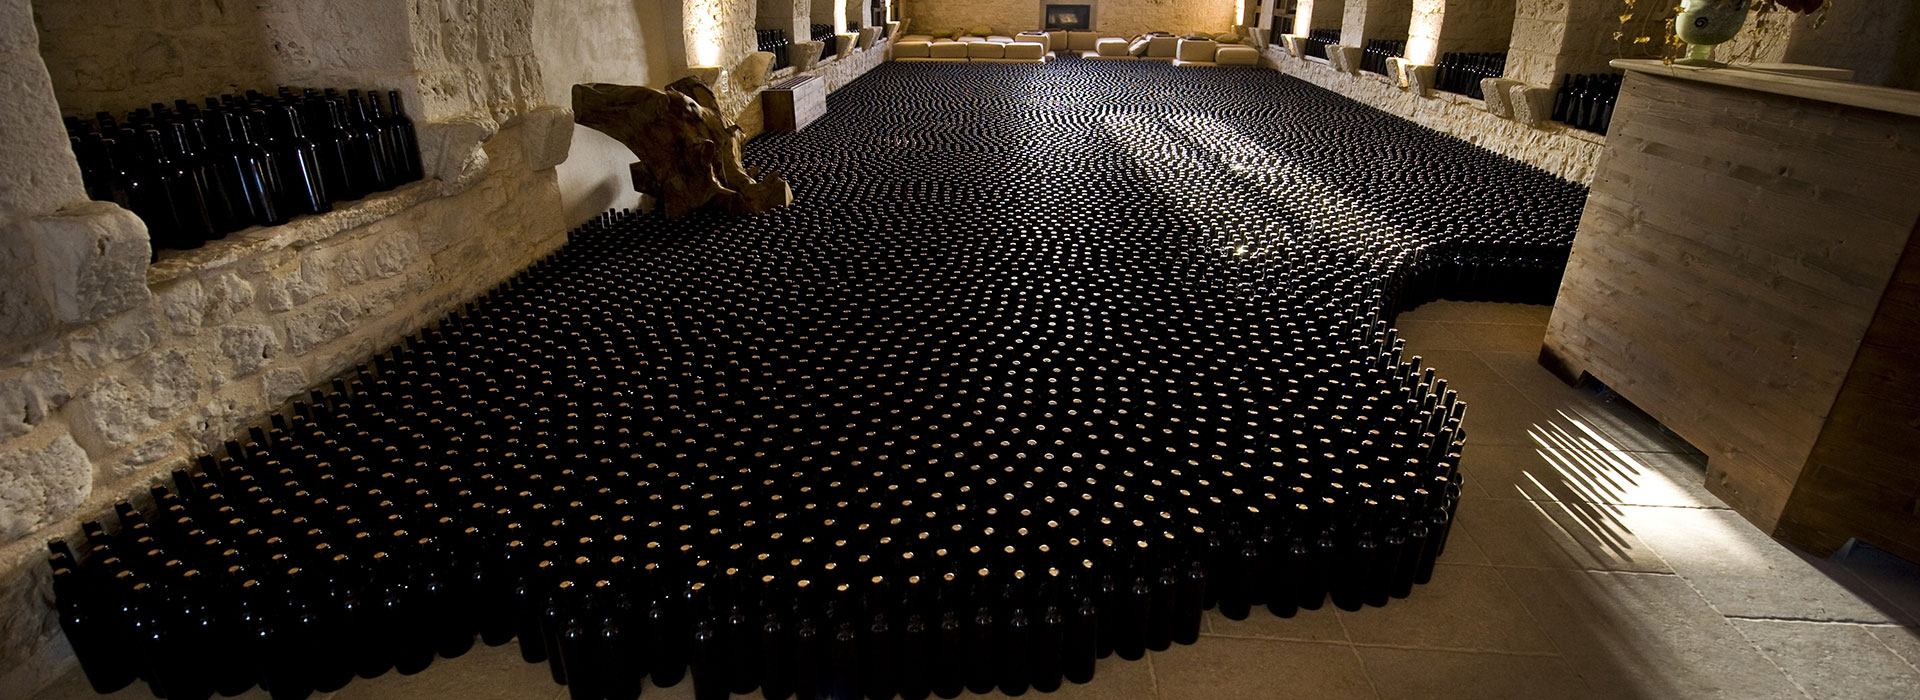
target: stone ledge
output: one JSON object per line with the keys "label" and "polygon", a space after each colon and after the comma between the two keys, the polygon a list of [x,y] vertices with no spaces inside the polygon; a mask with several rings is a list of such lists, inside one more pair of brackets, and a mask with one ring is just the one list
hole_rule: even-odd
{"label": "stone ledge", "polygon": [[426,179],[350,202],[336,203],[334,210],[324,214],[302,217],[280,226],[249,228],[195,250],[164,250],[147,271],[147,284],[149,288],[189,275],[230,265],[241,260],[289,247],[305,247],[345,231],[361,227],[395,215],[422,202],[443,196],[438,179]]}

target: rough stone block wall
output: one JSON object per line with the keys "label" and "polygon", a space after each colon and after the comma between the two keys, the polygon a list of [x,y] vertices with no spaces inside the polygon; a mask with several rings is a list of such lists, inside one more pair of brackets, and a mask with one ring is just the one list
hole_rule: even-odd
{"label": "rough stone block wall", "polygon": [[[1188,32],[1197,31],[1216,33],[1232,31],[1240,16],[1239,0],[1078,0],[1072,4],[1093,4],[1095,30],[1105,34],[1129,36],[1150,31]],[[1040,28],[1043,0],[983,0],[979,2],[954,2],[947,0],[908,0],[903,12],[913,20],[912,31],[916,33],[986,24],[1001,34]]]}
{"label": "rough stone block wall", "polygon": [[[554,168],[569,152],[567,112],[545,106],[531,38],[532,0],[364,0],[350,3],[158,1],[48,4],[37,23],[31,0],[0,0],[0,74],[10,98],[0,105],[0,321],[0,697],[25,697],[72,661],[46,603],[44,541],[76,533],[79,519],[98,517],[115,498],[141,496],[145,485],[230,436],[291,396],[362,359],[558,246],[564,233]],[[249,230],[196,251],[167,252],[151,266],[145,229],[134,216],[110,204],[86,201],[60,124],[55,85],[71,114],[281,83],[399,87],[418,125],[427,180],[279,227]],[[40,29],[52,37],[42,54]]]}
{"label": "rough stone block wall", "polygon": [[173,254],[149,269],[143,226],[112,204],[89,203],[119,213],[110,226],[39,222],[74,230],[43,231],[38,238],[68,241],[78,286],[36,291],[58,303],[86,306],[92,321],[60,324],[32,334],[8,333],[0,354],[0,392],[8,409],[0,422],[0,560],[0,650],[12,667],[0,667],[0,696],[24,697],[7,690],[33,684],[65,655],[44,603],[44,539],[71,534],[78,518],[90,518],[228,439],[312,385],[341,372],[554,249],[564,237],[552,163],[536,171],[527,156],[534,129],[514,125],[487,142],[486,174],[464,192],[442,198],[438,181],[416,183],[328,215],[307,218],[213,248]]}
{"label": "rough stone block wall", "polygon": [[834,25],[837,33],[845,28],[840,14],[844,9],[844,0],[810,0],[811,8],[809,16],[811,23],[826,24]]}
{"label": "rough stone block wall", "polygon": [[1341,21],[1342,45],[1365,47],[1366,41],[1378,39],[1397,40],[1406,38],[1413,9],[1412,0],[1346,0]]}
{"label": "rough stone block wall", "polygon": [[1436,55],[1452,52],[1498,52],[1507,50],[1511,41],[1516,11],[1516,0],[1446,0],[1442,12],[1442,22],[1436,45]]}
{"label": "rough stone block wall", "polygon": [[[257,2],[212,2],[208,0],[101,0],[94,2],[34,0],[34,22],[43,37],[42,52],[65,112],[85,115],[97,110],[125,111],[152,103],[285,85],[401,89],[413,117],[437,120],[455,115],[487,113],[503,120],[532,106],[538,75],[523,37],[533,0],[453,0],[445,3],[396,0],[316,3],[297,0],[261,0]],[[475,30],[484,20],[494,30]]]}
{"label": "rough stone block wall", "polygon": [[1404,57],[1409,61],[1416,64],[1432,64],[1437,60],[1443,20],[1448,0],[1412,0],[1412,11],[1409,18],[1408,45]]}
{"label": "rough stone block wall", "polygon": [[1423,98],[1401,89],[1384,76],[1363,73],[1355,75],[1338,72],[1315,62],[1293,58],[1278,46],[1265,49],[1265,63],[1291,75],[1373,107],[1540,168],[1568,180],[1584,184],[1591,181],[1596,161],[1605,144],[1604,137],[1552,124],[1537,128],[1487,113],[1477,101],[1446,93],[1434,92],[1432,98]]}
{"label": "rough stone block wall", "polygon": [[122,112],[153,102],[267,88],[273,84],[273,42],[267,41],[266,3],[122,0],[77,3],[71,0],[33,0],[33,26],[38,26],[42,49],[56,90],[68,114],[89,114],[99,110]]}
{"label": "rough stone block wall", "polygon": [[1305,35],[1309,30],[1326,29],[1337,29],[1342,27],[1347,1],[1358,3],[1362,0],[1299,0],[1295,33]]}
{"label": "rough stone block wall", "polygon": [[484,115],[500,123],[543,103],[540,70],[533,51],[532,26],[534,15],[533,0],[410,0],[412,33],[410,45],[421,105],[419,114],[432,121],[458,115]]}
{"label": "rough stone block wall", "polygon": [[1920,39],[1920,7],[1912,0],[1849,0],[1829,6],[1824,23],[1815,28],[1813,17],[1795,15],[1792,20],[1792,35],[1784,55],[1785,61],[1851,69],[1855,71],[1854,82],[1906,89],[1920,89]]}
{"label": "rough stone block wall", "polygon": [[[668,26],[661,4],[628,0],[575,0],[564,3],[539,3],[534,26],[535,51],[541,66],[545,99],[550,105],[570,105],[573,84],[603,82],[660,88],[688,74],[675,51],[683,40],[678,26]],[[640,195],[632,190],[627,166],[636,159],[627,146],[593,129],[575,125],[569,159],[556,169],[568,225],[576,225],[610,208],[636,208],[642,206]],[[793,0],[773,0],[785,4],[790,17]]]}

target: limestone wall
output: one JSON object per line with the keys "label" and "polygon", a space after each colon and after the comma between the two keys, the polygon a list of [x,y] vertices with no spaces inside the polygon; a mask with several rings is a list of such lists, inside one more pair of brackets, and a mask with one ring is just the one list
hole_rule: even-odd
{"label": "limestone wall", "polygon": [[1378,39],[1399,40],[1407,36],[1413,8],[1413,0],[1346,0],[1341,21],[1342,45],[1364,47],[1366,41]]}
{"label": "limestone wall", "polygon": [[[349,367],[528,264],[561,242],[563,222],[554,167],[570,150],[570,116],[545,105],[531,39],[531,0],[324,3],[97,2],[87,6],[136,8],[131,20],[85,25],[52,2],[37,25],[30,0],[0,0],[0,72],[10,94],[0,108],[0,309],[0,658],[0,697],[25,697],[72,661],[46,602],[44,541],[77,533],[79,520],[99,517],[115,498],[130,497],[313,384]],[[280,227],[250,229],[195,251],[166,251],[151,265],[145,230],[136,217],[110,204],[86,201],[59,120],[56,87],[72,113],[282,82],[297,84],[382,85],[402,88],[417,121],[428,179]],[[211,32],[237,43],[204,62],[180,52],[205,38]],[[37,26],[57,35],[43,58]],[[271,40],[243,29],[272,26]]]}
{"label": "limestone wall", "polygon": [[[1341,0],[1301,0],[1297,6],[1296,24],[1292,33],[1304,35],[1312,30],[1341,28],[1345,12],[1345,2]],[[1357,3],[1362,0],[1352,0]]]}
{"label": "limestone wall", "polygon": [[[1094,6],[1095,29],[1103,33],[1128,36],[1149,31],[1167,31],[1181,33],[1192,31],[1215,33],[1230,31],[1237,25],[1240,13],[1239,0],[1078,0],[1072,4],[1089,4]],[[906,0],[904,16],[912,18],[914,33],[986,24],[1002,35],[1040,27],[1044,0],[984,0],[977,2],[953,2],[949,0]]]}
{"label": "limestone wall", "polygon": [[1500,117],[1486,111],[1481,102],[1456,95],[1434,91],[1431,97],[1419,97],[1383,76],[1367,73],[1349,74],[1336,71],[1321,63],[1294,58],[1278,47],[1269,47],[1264,54],[1267,63],[1286,73],[1368,105],[1532,165],[1569,180],[1584,184],[1591,180],[1596,160],[1604,145],[1604,137],[1550,123],[1536,127]]}
{"label": "limestone wall", "polygon": [[[629,0],[576,0],[564,3],[541,3],[535,16],[533,38],[542,76],[545,102],[556,105],[570,105],[570,88],[577,83],[604,82],[661,88],[687,74],[682,61],[671,48],[681,44],[678,32],[669,28],[660,3]],[[642,199],[631,187],[627,166],[636,159],[625,145],[593,129],[575,125],[569,159],[556,169],[567,225],[577,225],[610,208],[640,208]],[[791,0],[776,0],[792,7]]]}
{"label": "limestone wall", "polygon": [[1913,0],[1850,0],[1831,5],[1823,23],[1816,27],[1814,17],[1793,17],[1793,33],[1785,53],[1785,61],[1797,63],[1807,63],[1855,70],[1855,82],[1907,89],[1920,89],[1920,39],[1920,4]]}
{"label": "limestone wall", "polygon": [[1451,52],[1499,52],[1507,50],[1511,39],[1516,10],[1515,0],[1445,0],[1442,25],[1437,39],[1436,56]]}
{"label": "limestone wall", "polygon": [[46,40],[41,51],[67,113],[133,109],[148,103],[284,85],[400,89],[413,116],[432,121],[463,115],[482,115],[501,122],[540,104],[538,68],[532,57],[531,26],[534,0],[367,0],[319,3],[296,0],[261,0],[257,2],[209,2],[205,0],[34,0],[34,22]]}

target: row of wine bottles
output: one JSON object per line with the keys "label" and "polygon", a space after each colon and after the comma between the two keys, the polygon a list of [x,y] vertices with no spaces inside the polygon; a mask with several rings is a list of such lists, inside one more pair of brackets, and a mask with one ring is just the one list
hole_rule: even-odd
{"label": "row of wine bottles", "polygon": [[773,54],[774,59],[769,70],[779,70],[790,66],[791,62],[789,54],[790,41],[785,30],[781,29],[760,29],[756,31],[757,41],[757,50]]}
{"label": "row of wine bottles", "polygon": [[1385,75],[1388,71],[1388,59],[1393,58],[1404,57],[1406,48],[1406,40],[1373,39],[1367,42],[1364,47],[1360,70]]}
{"label": "row of wine bottles", "polygon": [[818,42],[832,42],[836,33],[831,24],[812,24],[810,27],[812,40]]}
{"label": "row of wine bottles", "polygon": [[1607,133],[1624,77],[1621,73],[1566,75],[1556,92],[1552,118],[1571,127],[1601,134]]}
{"label": "row of wine bottles", "polygon": [[[1116,386],[1074,385],[1092,416],[1115,410],[1127,420],[1054,433],[1017,422],[960,420],[980,410],[970,401],[923,409],[936,375],[894,375],[893,391],[799,414],[787,394],[840,375],[827,363],[859,352],[859,333],[812,351],[841,321],[799,314],[768,318],[793,359],[729,353],[740,372],[722,371],[692,345],[729,335],[727,318],[696,303],[715,285],[737,284],[737,303],[785,307],[750,291],[784,278],[775,261],[805,247],[667,251],[636,245],[658,217],[606,216],[577,231],[562,251],[304,401],[154,494],[152,515],[121,505],[119,531],[89,524],[86,557],[55,547],[60,617],[90,679],[109,691],[141,677],[171,700],[263,684],[277,700],[292,700],[391,670],[408,673],[473,646],[519,638],[527,661],[545,661],[577,699],[632,698],[644,677],[671,684],[689,671],[701,698],[758,690],[768,697],[922,697],[998,687],[1009,692],[1089,679],[1095,658],[1193,641],[1202,608],[1244,619],[1256,605],[1286,617],[1301,607],[1383,605],[1430,577],[1456,506],[1464,403],[1386,331],[1372,343],[1348,346],[1355,409],[1389,420],[1371,441],[1325,397],[1272,399],[1302,416],[1282,452],[1326,461],[1212,476],[1198,482],[1122,455],[1147,444],[1131,433],[1177,436],[1183,424],[1248,424],[1231,432],[1275,429],[1226,405],[1195,405],[1181,415],[1157,415]],[[984,376],[976,390],[1049,384],[978,364]],[[1016,499],[1010,479],[1061,479],[1052,495]],[[920,342],[965,349],[970,331],[927,329]],[[632,327],[635,337],[614,341],[617,319],[655,318],[663,310],[680,320]],[[801,288],[788,293],[854,299],[885,290]],[[1135,320],[1166,332],[1196,318],[1141,313]],[[559,351],[556,339],[597,336],[612,342]],[[704,403],[695,391],[725,392],[738,403]],[[852,386],[835,385],[820,398],[862,396]],[[1207,390],[1184,384],[1163,391],[1199,397]],[[233,650],[188,657],[178,648]]]}
{"label": "row of wine bottles", "polygon": [[184,99],[137,109],[119,119],[104,110],[90,120],[69,116],[64,121],[90,198],[118,203],[142,218],[155,248],[191,249],[253,225],[281,225],[296,216],[329,212],[333,202],[358,199],[423,177],[414,125],[403,110],[396,91],[383,103],[377,92],[304,90],[300,95],[283,86],[274,97],[255,92],[206,98],[204,107]]}
{"label": "row of wine bottles", "polygon": [[1493,53],[1451,53],[1443,54],[1437,68],[1435,89],[1462,95],[1475,99],[1485,99],[1480,80],[1491,78],[1499,78],[1504,76],[1507,54],[1503,52]]}
{"label": "row of wine bottles", "polygon": [[1323,59],[1327,58],[1326,47],[1330,45],[1339,44],[1341,30],[1337,29],[1315,29],[1308,32],[1304,42],[1303,51],[1306,56]]}

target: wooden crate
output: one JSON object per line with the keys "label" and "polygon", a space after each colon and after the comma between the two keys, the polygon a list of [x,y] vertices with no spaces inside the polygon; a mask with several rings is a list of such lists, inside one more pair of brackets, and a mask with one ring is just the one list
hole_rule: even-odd
{"label": "wooden crate", "polygon": [[804,76],[785,80],[765,90],[763,96],[766,131],[800,131],[826,113],[827,84],[820,76]]}

